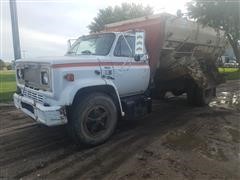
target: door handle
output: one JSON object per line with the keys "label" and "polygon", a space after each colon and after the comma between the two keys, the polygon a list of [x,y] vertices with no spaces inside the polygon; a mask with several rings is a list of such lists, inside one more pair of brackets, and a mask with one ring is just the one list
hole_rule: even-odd
{"label": "door handle", "polygon": [[96,75],[100,75],[100,71],[99,70],[95,70],[94,72]]}

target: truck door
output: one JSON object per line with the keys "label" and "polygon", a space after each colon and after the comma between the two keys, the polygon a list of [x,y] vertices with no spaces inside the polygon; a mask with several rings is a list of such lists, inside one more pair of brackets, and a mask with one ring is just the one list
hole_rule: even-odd
{"label": "truck door", "polygon": [[121,35],[119,37],[115,47],[114,54],[113,66],[114,72],[114,80],[113,80],[119,92],[120,96],[128,96],[142,93],[147,89],[149,81],[150,72],[148,62],[147,60],[142,61],[144,60],[136,61],[134,60],[135,40],[135,36],[133,35]]}

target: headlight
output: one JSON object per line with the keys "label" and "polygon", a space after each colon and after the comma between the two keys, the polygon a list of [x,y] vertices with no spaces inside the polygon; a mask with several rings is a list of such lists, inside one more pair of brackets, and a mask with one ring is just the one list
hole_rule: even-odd
{"label": "headlight", "polygon": [[17,69],[17,75],[18,79],[23,79],[24,76],[23,69]]}
{"label": "headlight", "polygon": [[49,77],[47,72],[41,72],[41,80],[43,85],[48,85],[49,81]]}

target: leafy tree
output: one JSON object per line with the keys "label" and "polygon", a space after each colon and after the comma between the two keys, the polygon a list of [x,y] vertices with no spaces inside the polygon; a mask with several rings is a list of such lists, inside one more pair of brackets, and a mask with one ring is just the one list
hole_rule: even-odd
{"label": "leafy tree", "polygon": [[0,70],[3,70],[4,66],[5,68],[5,63],[1,58],[0,61]]}
{"label": "leafy tree", "polygon": [[233,49],[235,55],[238,61],[240,61],[240,52],[239,48],[240,32],[240,1],[238,0],[213,0],[209,1],[203,0],[193,0],[187,4],[188,10],[188,16],[193,19],[195,19],[201,24],[210,26],[216,29],[224,30],[230,43]]}
{"label": "leafy tree", "polygon": [[10,63],[5,63],[6,69],[8,70],[12,70],[12,64]]}
{"label": "leafy tree", "polygon": [[153,10],[152,7],[148,6],[144,7],[141,5],[132,3],[132,4],[127,3],[123,3],[119,6],[115,6],[114,8],[110,6],[106,8],[102,9],[100,9],[97,15],[88,27],[90,30],[90,32],[98,32],[104,29],[104,25],[111,23],[115,23],[114,22],[126,20],[139,17],[151,15],[153,14]]}

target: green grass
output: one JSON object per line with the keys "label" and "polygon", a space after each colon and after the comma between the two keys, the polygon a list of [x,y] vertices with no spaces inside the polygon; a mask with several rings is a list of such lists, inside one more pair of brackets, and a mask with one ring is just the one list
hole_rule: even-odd
{"label": "green grass", "polygon": [[218,68],[219,72],[225,76],[226,80],[235,80],[240,79],[240,68]]}
{"label": "green grass", "polygon": [[15,71],[0,71],[0,103],[12,101],[12,98],[13,94],[16,90],[16,86]]}

